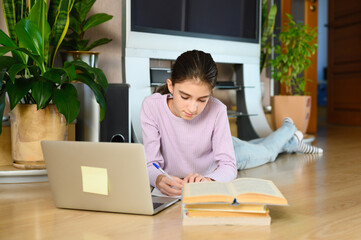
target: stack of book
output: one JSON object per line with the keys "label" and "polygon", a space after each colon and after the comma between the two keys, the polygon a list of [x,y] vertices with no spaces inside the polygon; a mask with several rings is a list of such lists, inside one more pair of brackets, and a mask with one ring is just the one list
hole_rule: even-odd
{"label": "stack of book", "polygon": [[183,188],[182,201],[183,225],[270,225],[271,219],[267,205],[280,205],[285,206],[289,204],[286,199],[272,181],[268,180],[253,178],[239,178],[229,183],[219,182],[212,182],[190,183],[185,184]]}

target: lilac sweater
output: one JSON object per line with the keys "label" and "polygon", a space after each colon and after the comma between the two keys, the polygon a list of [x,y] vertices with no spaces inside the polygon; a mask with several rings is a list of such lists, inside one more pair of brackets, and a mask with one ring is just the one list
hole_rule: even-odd
{"label": "lilac sweater", "polygon": [[167,98],[170,95],[163,95],[156,93],[144,99],[142,106],[140,117],[143,133],[143,139],[150,182],[151,186],[155,186],[156,179],[160,172],[154,167],[152,163],[156,163],[165,170],[168,174],[182,178],[186,177],[190,173],[198,173],[215,180],[228,182],[236,178],[237,173],[235,155],[233,147],[229,124],[225,105],[215,98],[211,97],[203,111],[192,120],[185,120],[174,115],[170,110],[167,104]]}

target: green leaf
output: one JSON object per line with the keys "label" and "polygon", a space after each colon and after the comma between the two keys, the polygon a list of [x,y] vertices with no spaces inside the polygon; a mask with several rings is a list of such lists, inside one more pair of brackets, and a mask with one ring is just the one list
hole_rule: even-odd
{"label": "green leaf", "polygon": [[44,57],[43,46],[43,42],[41,34],[38,28],[34,23],[27,19],[22,19],[15,27],[15,31],[18,36],[19,42],[21,45],[29,49],[33,54],[38,55],[43,59]]}
{"label": "green leaf", "polygon": [[72,33],[77,33],[75,34],[80,35],[82,31],[81,28],[81,22],[78,21],[74,16],[70,16],[70,23],[69,28],[74,32]]}
{"label": "green leaf", "polygon": [[72,84],[66,83],[62,85],[61,89],[56,89],[54,92],[53,101],[57,108],[59,112],[63,114],[66,118],[67,124],[69,124],[75,120],[79,113],[80,109],[80,103],[78,99],[78,95],[76,89]]}
{"label": "green leaf", "polygon": [[108,83],[106,77],[104,73],[101,69],[98,68],[94,68],[94,71],[96,75],[96,80],[100,86],[105,90],[103,91],[107,91],[108,87]]}
{"label": "green leaf", "polygon": [[68,81],[71,82],[74,80],[77,74],[76,73],[76,69],[74,65],[73,66],[72,62],[66,62],[64,63],[64,67],[63,69],[65,72],[68,78]]}
{"label": "green leaf", "polygon": [[74,0],[61,0],[59,4],[60,4],[57,13],[52,29],[52,39],[53,49],[51,55],[51,59],[50,66],[53,66],[54,64],[56,54],[68,30],[69,24],[69,14],[73,6],[74,2]]}
{"label": "green leaf", "polygon": [[49,8],[48,13],[48,22],[52,29],[56,20],[59,9],[60,3],[63,0],[50,0]]}
{"label": "green leaf", "polygon": [[37,110],[38,110],[44,107],[50,98],[52,94],[53,83],[46,81],[44,78],[44,81],[41,77],[38,82],[37,80],[33,85],[31,93],[37,104]]}
{"label": "green leaf", "polygon": [[108,21],[114,17],[105,13],[97,13],[99,14],[95,14],[88,18],[84,24],[83,29],[83,31],[85,31],[96,26],[105,22]]}
{"label": "green leaf", "polygon": [[88,13],[92,7],[96,0],[81,0],[83,1],[78,1],[74,4],[74,8],[75,8],[79,16],[79,20],[80,22],[84,22],[86,17]]}
{"label": "green leaf", "polygon": [[66,72],[62,69],[53,68],[51,69],[50,69],[43,74],[43,77],[48,80],[54,83],[61,84],[61,80],[62,75]]}
{"label": "green leaf", "polygon": [[27,65],[20,63],[16,63],[14,64],[9,68],[8,73],[10,78],[13,84],[14,82],[15,84],[15,78],[18,73],[23,70],[27,68]]}
{"label": "green leaf", "polygon": [[[0,44],[4,46],[11,47],[17,47],[16,43],[0,29]],[[17,52],[12,52],[13,56],[19,61],[23,62],[25,65],[26,61],[26,58],[24,54]]]}
{"label": "green leaf", "polygon": [[36,25],[39,30],[42,40],[42,52],[44,57],[44,61],[46,64],[48,60],[49,42],[49,36],[51,31],[50,26],[47,20],[47,4],[46,0],[37,0],[34,6],[32,7],[28,17],[28,19]]}
{"label": "green leaf", "polygon": [[94,48],[99,46],[102,45],[106,44],[112,41],[112,39],[104,38],[100,39],[95,41],[89,46],[84,49],[84,51],[89,51]]}
{"label": "green leaf", "polygon": [[90,88],[93,92],[96,99],[96,100],[100,106],[100,120],[101,122],[104,118],[106,109],[106,104],[105,99],[101,91],[101,87],[92,79],[88,78],[88,76],[83,74],[77,74],[76,80],[77,80],[84,83],[90,87]]}
{"label": "green leaf", "polygon": [[5,69],[6,71],[13,65],[17,62],[13,57],[7,56],[0,56],[0,69]]}
{"label": "green leaf", "polygon": [[5,19],[10,38],[15,42],[17,41],[17,37],[15,32],[16,18],[15,5],[13,0],[3,0],[2,2],[3,6],[2,6]]}
{"label": "green leaf", "polygon": [[33,80],[32,79],[20,78],[19,79],[15,79],[15,84],[14,84],[10,81],[8,81],[6,86],[9,98],[10,106],[11,110],[19,103],[24,96],[28,93],[32,86],[33,82]]}

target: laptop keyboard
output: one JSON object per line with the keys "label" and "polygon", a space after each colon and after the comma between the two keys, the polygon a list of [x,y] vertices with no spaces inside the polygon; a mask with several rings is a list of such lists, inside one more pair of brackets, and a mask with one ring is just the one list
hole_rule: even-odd
{"label": "laptop keyboard", "polygon": [[153,209],[155,209],[164,204],[162,203],[154,203],[153,201]]}

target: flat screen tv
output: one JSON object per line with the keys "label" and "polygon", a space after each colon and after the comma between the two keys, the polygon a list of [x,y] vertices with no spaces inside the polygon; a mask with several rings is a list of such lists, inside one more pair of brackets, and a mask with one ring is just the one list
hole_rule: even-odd
{"label": "flat screen tv", "polygon": [[258,43],[259,39],[259,20],[260,4],[258,0],[131,0],[131,31],[173,35],[201,38],[225,40],[254,43]]}

